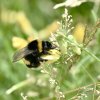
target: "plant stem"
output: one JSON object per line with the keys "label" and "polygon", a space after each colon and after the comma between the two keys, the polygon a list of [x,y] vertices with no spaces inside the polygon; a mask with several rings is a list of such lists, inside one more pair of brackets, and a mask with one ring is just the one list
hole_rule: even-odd
{"label": "plant stem", "polygon": [[15,91],[16,90],[27,85],[27,84],[34,83],[36,81],[32,78],[33,77],[29,78],[28,79],[23,81],[19,83],[14,85],[6,91],[7,96],[8,95]]}

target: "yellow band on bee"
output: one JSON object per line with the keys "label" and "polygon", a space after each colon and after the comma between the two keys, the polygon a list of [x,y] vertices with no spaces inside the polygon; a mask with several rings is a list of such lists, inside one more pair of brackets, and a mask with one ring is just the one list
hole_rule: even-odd
{"label": "yellow band on bee", "polygon": [[39,52],[42,52],[42,41],[41,40],[37,40],[38,42],[38,46]]}

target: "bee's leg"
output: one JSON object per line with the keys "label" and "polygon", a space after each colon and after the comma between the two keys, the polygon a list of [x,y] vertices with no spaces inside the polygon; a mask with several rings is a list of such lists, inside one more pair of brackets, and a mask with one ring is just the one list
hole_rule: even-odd
{"label": "bee's leg", "polygon": [[41,54],[45,55],[50,54],[47,50],[43,50],[41,53]]}
{"label": "bee's leg", "polygon": [[38,57],[38,59],[40,62],[44,62],[48,60]]}

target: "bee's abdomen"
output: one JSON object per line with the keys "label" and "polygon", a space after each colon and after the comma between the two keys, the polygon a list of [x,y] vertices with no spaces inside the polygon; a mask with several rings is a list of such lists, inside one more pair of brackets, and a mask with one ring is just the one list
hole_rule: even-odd
{"label": "bee's abdomen", "polygon": [[25,57],[25,60],[29,62],[29,64],[26,63],[27,67],[31,68],[35,68],[39,66],[40,64],[39,59],[38,61],[38,56],[36,54],[35,56],[32,54],[28,55]]}

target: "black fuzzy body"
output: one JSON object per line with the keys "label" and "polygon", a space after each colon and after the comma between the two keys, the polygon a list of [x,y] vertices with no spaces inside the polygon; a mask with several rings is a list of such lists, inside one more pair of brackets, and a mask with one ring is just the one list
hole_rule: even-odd
{"label": "black fuzzy body", "polygon": [[25,56],[24,59],[30,63],[25,65],[27,65],[27,67],[32,68],[38,68],[36,67],[40,66],[41,62],[49,61],[46,59],[42,59],[41,56],[44,55],[48,55],[49,53],[47,52],[51,49],[55,49],[55,48],[50,42],[46,41],[41,41],[42,43],[41,42],[42,47],[41,45],[42,49],[41,47],[41,53],[39,50],[40,47],[38,45],[38,40],[33,40],[35,41],[30,42],[27,47],[29,50],[33,50],[33,52],[32,53]]}

